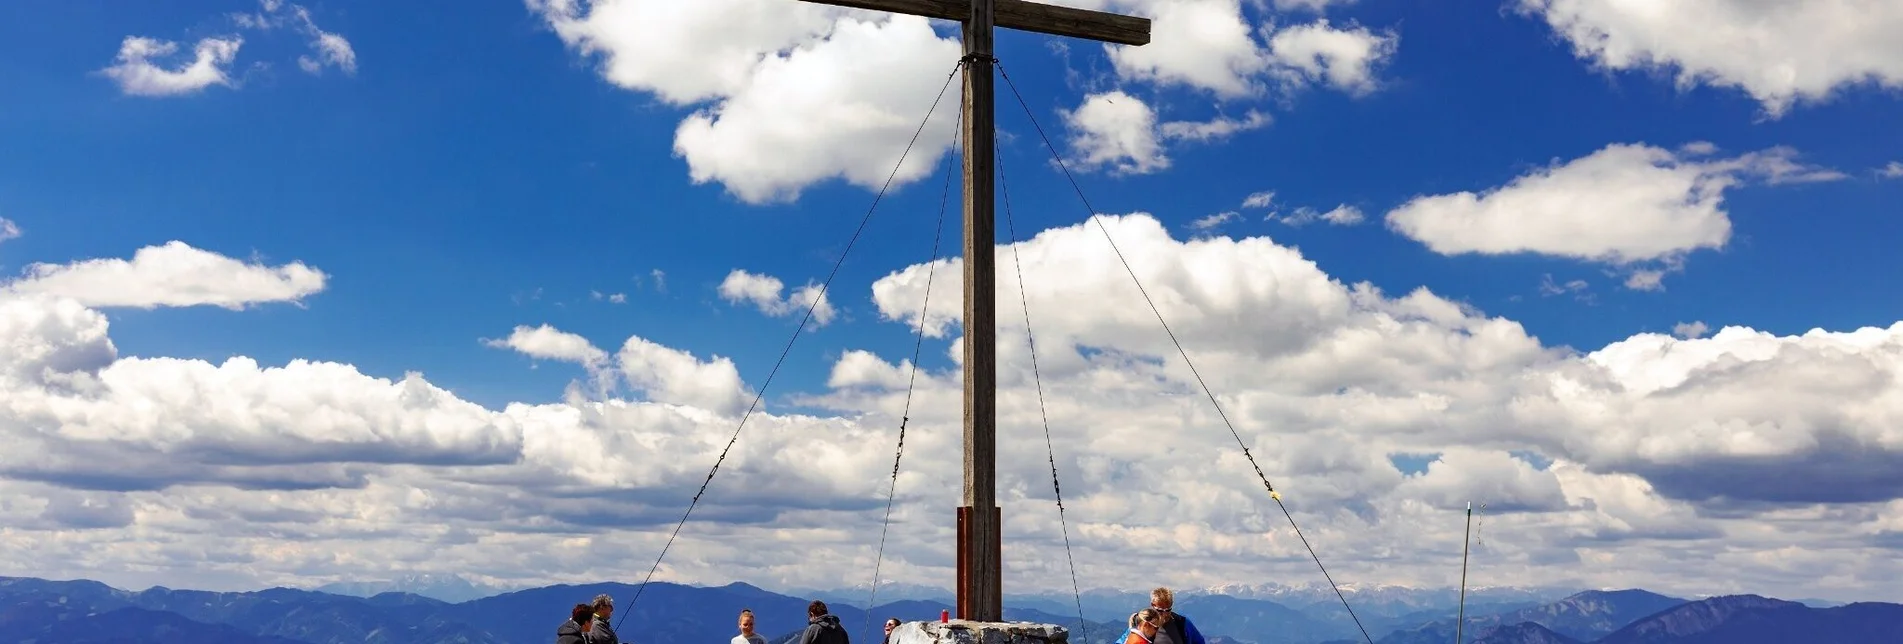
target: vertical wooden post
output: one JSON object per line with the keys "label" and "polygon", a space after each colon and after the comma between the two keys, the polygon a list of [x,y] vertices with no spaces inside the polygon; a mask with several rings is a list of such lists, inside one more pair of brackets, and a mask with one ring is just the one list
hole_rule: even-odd
{"label": "vertical wooden post", "polygon": [[957,573],[957,610],[960,619],[994,622],[1002,620],[1001,514],[995,499],[996,360],[995,217],[995,142],[993,29],[997,26],[1068,37],[1139,46],[1150,43],[1149,19],[1019,0],[803,0],[812,3],[963,21],[964,67],[964,244],[964,490],[958,514]]}
{"label": "vertical wooden post", "polygon": [[993,622],[1002,620],[1001,561],[1001,524],[995,496],[996,373],[995,270],[995,131],[993,57],[994,0],[970,0],[970,14],[963,26],[965,58],[964,81],[965,154],[964,159],[964,480],[961,540],[958,546],[959,593],[958,612],[961,619]]}

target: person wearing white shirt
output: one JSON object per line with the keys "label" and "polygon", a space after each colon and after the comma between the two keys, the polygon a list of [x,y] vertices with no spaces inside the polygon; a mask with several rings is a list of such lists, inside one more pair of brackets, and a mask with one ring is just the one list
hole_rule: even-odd
{"label": "person wearing white shirt", "polygon": [[733,638],[730,644],[767,644],[766,640],[755,632],[755,620],[753,612],[749,609],[744,609],[739,613],[738,624],[741,633]]}

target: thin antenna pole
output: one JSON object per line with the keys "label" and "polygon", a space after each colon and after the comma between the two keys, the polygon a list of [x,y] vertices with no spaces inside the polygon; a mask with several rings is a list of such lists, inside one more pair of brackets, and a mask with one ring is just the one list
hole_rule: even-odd
{"label": "thin antenna pole", "polygon": [[1461,644],[1464,633],[1464,604],[1467,575],[1468,559],[1472,525],[1472,504],[1469,500],[1466,509],[1466,532],[1463,538],[1463,556],[1459,605],[1459,611],[1457,619],[1457,631],[1455,644]]}

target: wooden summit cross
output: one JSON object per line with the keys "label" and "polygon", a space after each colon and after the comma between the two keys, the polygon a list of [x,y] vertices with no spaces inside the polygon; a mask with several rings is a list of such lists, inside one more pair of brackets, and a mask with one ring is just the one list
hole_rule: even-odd
{"label": "wooden summit cross", "polygon": [[964,289],[964,471],[963,506],[958,508],[957,581],[957,618],[988,623],[1002,621],[1001,558],[1001,520],[995,500],[995,240],[994,176],[995,144],[993,26],[1141,47],[1151,41],[1149,19],[1015,0],[803,0],[815,3],[962,21],[965,59],[963,115]]}

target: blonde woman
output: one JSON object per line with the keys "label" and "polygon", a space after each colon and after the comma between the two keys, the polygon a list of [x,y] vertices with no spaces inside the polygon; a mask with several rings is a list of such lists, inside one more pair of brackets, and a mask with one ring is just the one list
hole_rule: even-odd
{"label": "blonde woman", "polygon": [[1158,620],[1160,611],[1150,608],[1146,608],[1132,614],[1129,619],[1129,633],[1123,644],[1152,644],[1157,636],[1160,625]]}

